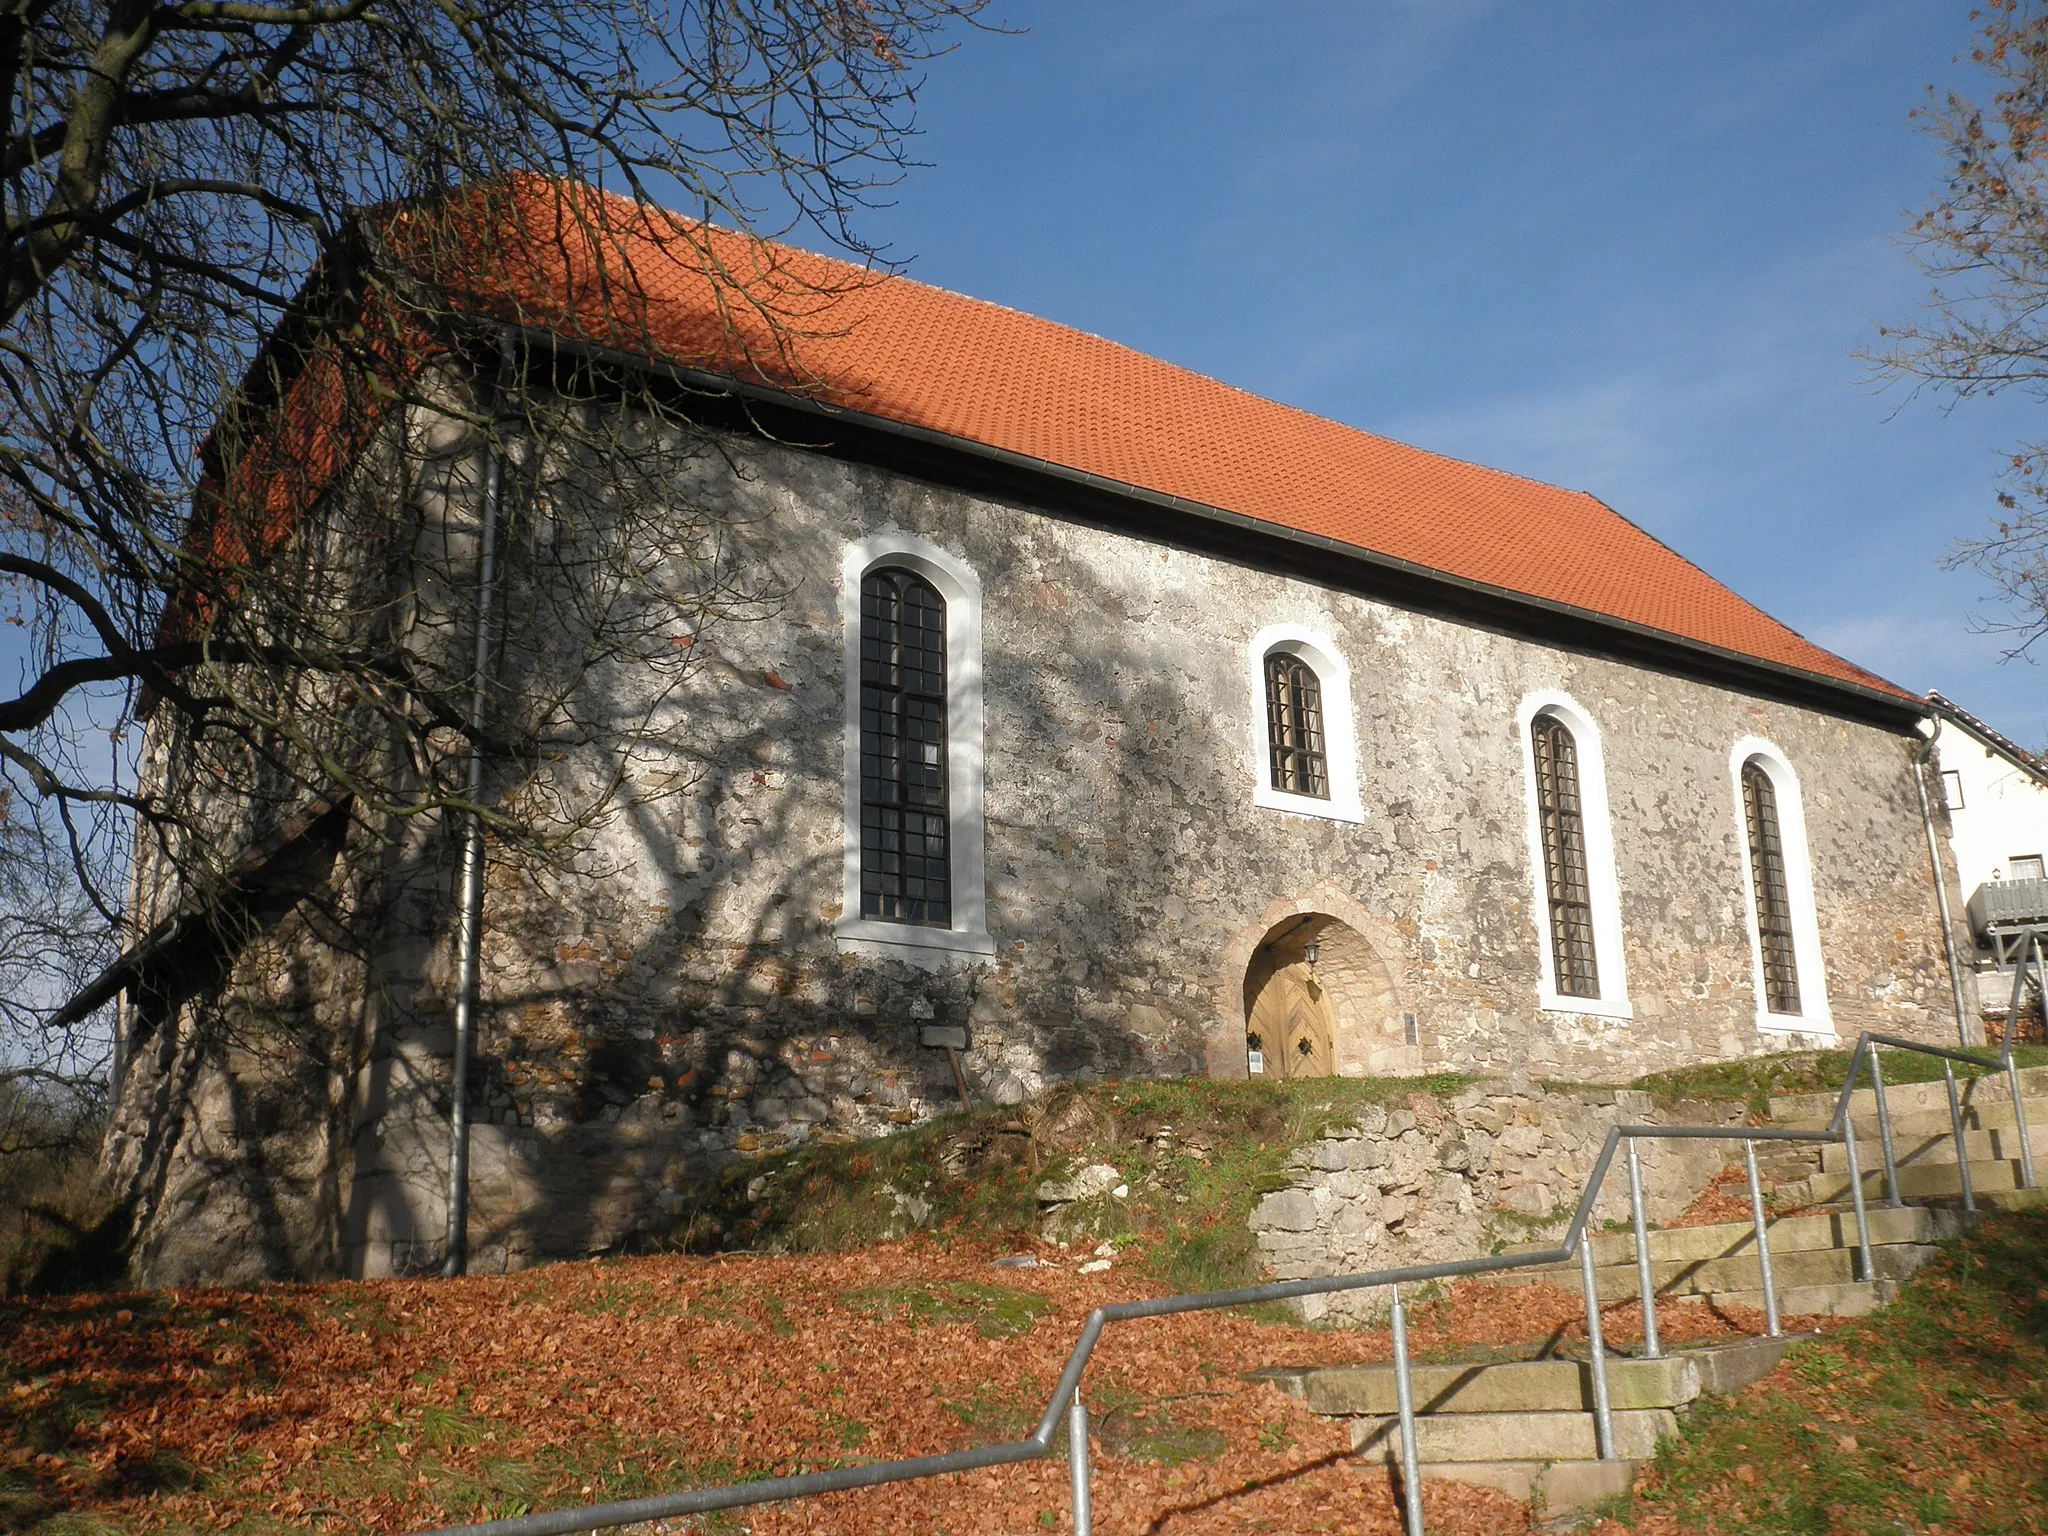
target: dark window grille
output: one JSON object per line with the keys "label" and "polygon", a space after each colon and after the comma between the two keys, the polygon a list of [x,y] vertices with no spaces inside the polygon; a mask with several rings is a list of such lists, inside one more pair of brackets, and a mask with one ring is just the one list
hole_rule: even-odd
{"label": "dark window grille", "polygon": [[1326,748],[1319,680],[1313,670],[1298,657],[1279,651],[1266,657],[1265,669],[1272,785],[1275,790],[1320,799],[1329,799]]}
{"label": "dark window grille", "polygon": [[1594,998],[1600,996],[1588,873],[1588,865],[1576,743],[1569,729],[1555,716],[1541,715],[1531,725],[1540,827],[1556,991],[1563,996]]}
{"label": "dark window grille", "polygon": [[860,650],[861,912],[865,918],[941,927],[950,927],[950,848],[946,724],[947,702],[944,598],[926,581],[908,570],[885,568],[869,572],[862,581]]}
{"label": "dark window grille", "polygon": [[1752,759],[1742,768],[1741,781],[1767,1009],[1771,1013],[1798,1015],[1801,1009],[1792,918],[1775,785],[1760,763]]}

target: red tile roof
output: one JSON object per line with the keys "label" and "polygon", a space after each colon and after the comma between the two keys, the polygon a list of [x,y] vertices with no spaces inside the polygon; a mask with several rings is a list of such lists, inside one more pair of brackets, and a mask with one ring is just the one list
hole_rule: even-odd
{"label": "red tile roof", "polygon": [[[1908,701],[1913,695],[1802,638],[1593,497],[1427,452],[1256,396],[1078,330],[895,276],[877,276],[841,261],[655,214],[585,189],[532,179],[483,195],[495,242],[511,227],[513,250],[481,277],[466,260],[458,282],[434,249],[477,250],[469,237],[447,244],[416,209],[394,217],[393,246],[490,314],[660,360],[805,394],[824,403],[1327,539],[1450,576]],[[475,234],[476,204],[456,215]]]}

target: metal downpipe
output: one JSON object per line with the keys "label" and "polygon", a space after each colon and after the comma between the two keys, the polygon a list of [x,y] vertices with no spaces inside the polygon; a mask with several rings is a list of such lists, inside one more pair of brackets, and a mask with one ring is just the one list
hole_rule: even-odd
{"label": "metal downpipe", "polygon": [[449,1181],[442,1275],[452,1277],[466,1273],[469,1145],[468,1079],[474,1044],[479,987],[481,925],[484,881],[484,827],[478,811],[485,777],[481,738],[489,706],[490,665],[494,641],[493,613],[497,580],[497,537],[502,491],[504,453],[494,431],[510,376],[512,354],[510,330],[500,329],[498,368],[493,394],[494,435],[486,447],[487,458],[480,517],[474,668],[468,720],[469,746],[466,781],[469,810],[465,816],[458,939],[458,975],[451,1087]]}
{"label": "metal downpipe", "polygon": [[1913,778],[1919,803],[1930,860],[1960,1045],[1966,1048],[1973,1044],[1961,979],[1945,880],[1925,782],[1925,768],[1931,760],[1934,744],[1933,738],[1923,738],[1921,745],[1912,750]]}

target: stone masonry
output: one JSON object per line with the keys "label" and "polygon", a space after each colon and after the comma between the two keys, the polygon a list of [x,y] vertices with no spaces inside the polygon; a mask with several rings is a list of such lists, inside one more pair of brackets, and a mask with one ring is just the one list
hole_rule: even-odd
{"label": "stone masonry", "polygon": [[[1246,1073],[1243,977],[1258,946],[1303,915],[1323,924],[1341,1073],[1404,1076],[1439,1070],[1613,1082],[1669,1066],[1815,1042],[1759,1032],[1729,752],[1739,737],[1767,737],[1800,774],[1833,1029],[1948,1038],[1948,986],[1907,737],[1819,710],[1528,639],[792,447],[737,441],[692,494],[728,501],[763,583],[788,593],[771,615],[707,625],[692,640],[691,758],[631,765],[658,800],[616,819],[573,882],[543,884],[500,862],[487,884],[471,1240],[480,1268],[613,1250],[675,1230],[694,1184],[738,1156],[819,1136],[870,1136],[956,1102],[946,1056],[921,1044],[927,1024],[966,1030],[961,1065],[974,1098],[1012,1103],[1063,1080]],[[138,1214],[146,1278],[379,1274],[432,1262],[444,1217],[455,859],[429,847],[378,898],[383,937],[365,955],[314,967],[274,953],[245,962],[219,996],[244,1040],[316,1014],[355,1043],[310,1063],[294,1044],[262,1124],[249,1124],[224,1059],[181,1144],[215,1149],[163,1181]],[[976,572],[983,592],[986,892],[992,955],[945,954],[842,940],[844,664],[839,613],[842,550],[885,529],[927,540]],[[1588,1101],[1576,1122],[1510,1094],[1476,1092],[1443,1122],[1327,1147],[1263,1227],[1277,1265],[1342,1209],[1344,1243],[1407,1257],[1477,1236],[1492,1205],[1548,1217],[1614,1106]],[[1618,1019],[1540,1009],[1538,934],[1516,706],[1534,689],[1564,690],[1597,722],[1604,745],[1632,1016]],[[1309,818],[1252,804],[1261,709],[1246,682],[1250,637],[1279,622],[1319,630],[1349,661],[1362,821]],[[147,1054],[124,1086],[109,1162],[168,1111]],[[635,707],[632,678],[605,678],[621,709]],[[345,855],[336,880],[371,878]],[[278,942],[318,944],[305,924]],[[293,1165],[288,1189],[261,1171]]]}
{"label": "stone masonry", "polygon": [[[1309,1278],[1478,1257],[1514,1243],[1560,1235],[1582,1193],[1609,1128],[1622,1123],[1740,1124],[1741,1105],[1687,1102],[1661,1113],[1647,1093],[1532,1086],[1525,1081],[1490,1080],[1474,1084],[1445,1099],[1414,1093],[1405,1108],[1365,1110],[1350,1129],[1303,1147],[1292,1160],[1293,1182],[1261,1200],[1250,1219],[1263,1261],[1273,1279]],[[1646,1211],[1651,1222],[1667,1222],[1685,1209],[1729,1159],[1727,1146],[1709,1142],[1640,1144]],[[1383,1292],[1303,1298],[1306,1320],[1375,1318],[1387,1308]],[[1627,1178],[1619,1168],[1609,1175],[1593,1214],[1594,1225],[1629,1219]]]}

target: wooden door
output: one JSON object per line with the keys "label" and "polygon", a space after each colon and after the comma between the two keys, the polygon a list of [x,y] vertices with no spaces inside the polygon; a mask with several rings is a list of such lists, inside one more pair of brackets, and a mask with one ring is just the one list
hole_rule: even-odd
{"label": "wooden door", "polygon": [[1273,969],[1259,985],[1248,1012],[1248,1034],[1260,1040],[1264,1077],[1296,1078],[1333,1075],[1334,1055],[1328,1004],[1322,988],[1303,961],[1297,961]]}

